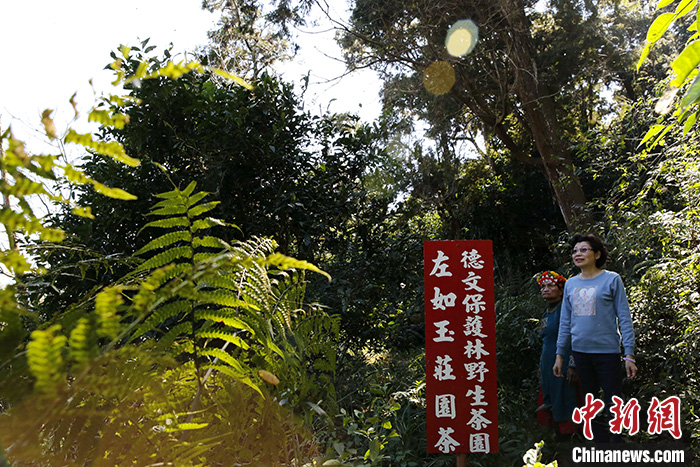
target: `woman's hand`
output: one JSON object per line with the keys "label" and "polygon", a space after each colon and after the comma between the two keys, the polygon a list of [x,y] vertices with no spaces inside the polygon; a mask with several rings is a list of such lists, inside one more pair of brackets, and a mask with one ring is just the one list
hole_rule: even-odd
{"label": "woman's hand", "polygon": [[633,379],[637,374],[638,369],[637,368],[636,363],[633,356],[631,355],[626,355],[624,359],[625,361],[625,367],[628,379]]}
{"label": "woman's hand", "polygon": [[553,367],[553,372],[554,376],[559,377],[565,377],[562,373],[563,359],[562,355],[558,354],[557,354],[555,358],[555,363]]}

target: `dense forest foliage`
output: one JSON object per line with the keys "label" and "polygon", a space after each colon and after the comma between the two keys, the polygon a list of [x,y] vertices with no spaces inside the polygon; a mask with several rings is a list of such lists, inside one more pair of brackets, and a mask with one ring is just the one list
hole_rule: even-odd
{"label": "dense forest foliage", "polygon": [[[624,277],[637,336],[638,378],[624,381],[624,396],[638,399],[644,415],[653,398],[680,397],[683,435],[677,442],[669,433],[650,434],[646,426],[626,441],[652,445],[670,441],[700,452],[700,347],[700,138],[695,124],[700,100],[697,1],[665,0],[654,6],[628,0],[407,2],[357,0],[337,35],[349,67],[372,67],[382,75],[384,115],[370,124],[351,114],[313,114],[304,109],[303,96],[274,72],[294,51],[289,32],[324,5],[311,2],[205,1],[204,7],[221,13],[221,24],[197,62],[178,62],[169,50],[156,50],[146,41],[111,52],[111,66],[124,93],[103,96],[88,117],[101,125],[95,135],[57,130],[48,110],[40,124],[51,142],[80,147],[82,160],[68,163],[63,155],[29,154],[10,128],[2,128],[1,220],[8,240],[1,261],[12,281],[0,291],[0,465],[261,465],[454,466],[455,456],[428,454],[425,444],[423,241],[492,239],[495,272],[500,453],[468,456],[470,466],[522,465],[524,452],[543,439],[542,460],[564,459],[566,444],[536,422],[542,302],[532,276],[547,268],[572,276],[568,238],[578,230],[602,235],[612,255],[607,267]],[[444,52],[444,34],[453,22],[466,17],[478,23],[480,40],[471,54],[455,59]],[[451,91],[435,96],[422,85],[424,69],[437,60],[449,62],[457,77]],[[31,201],[40,195],[54,205],[51,214],[41,217]]]}

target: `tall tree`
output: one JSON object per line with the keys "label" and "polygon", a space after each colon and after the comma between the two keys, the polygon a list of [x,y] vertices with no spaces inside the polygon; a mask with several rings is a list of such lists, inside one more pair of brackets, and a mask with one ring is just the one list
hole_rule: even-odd
{"label": "tall tree", "polygon": [[[128,203],[111,202],[88,188],[74,190],[74,197],[91,208],[95,219],[78,219],[67,211],[53,217],[53,224],[64,228],[72,240],[89,248],[43,248],[39,261],[50,267],[49,277],[38,278],[33,300],[49,313],[71,303],[95,285],[103,285],[117,279],[132,267],[128,263],[99,262],[100,256],[127,257],[152,240],[152,232],[140,229],[149,221],[148,212],[154,201],[152,194],[170,190],[173,183],[182,188],[194,180],[218,202],[214,215],[239,228],[220,232],[228,242],[259,236],[273,236],[282,252],[326,266],[336,254],[347,250],[346,237],[350,224],[359,225],[356,213],[368,200],[362,177],[364,173],[374,167],[380,151],[372,139],[371,129],[353,117],[341,115],[316,117],[302,111],[291,86],[265,74],[255,81],[253,90],[224,86],[207,74],[190,73],[175,80],[161,79],[144,80],[137,86],[129,84],[132,100],[123,100],[119,110],[129,115],[130,123],[122,128],[108,131],[109,136],[123,143],[126,151],[141,160],[139,167],[127,168],[96,155],[87,155],[84,166],[87,173],[112,185],[123,186],[139,198]],[[132,48],[132,58],[122,63],[128,76],[140,67],[141,52]],[[150,57],[152,67],[161,66],[160,58]],[[42,287],[47,278],[55,288]],[[157,165],[167,169],[167,175]]]}
{"label": "tall tree", "polygon": [[[568,228],[572,230],[584,223],[586,197],[577,174],[575,153],[571,148],[577,134],[586,128],[592,111],[600,109],[595,91],[586,96],[588,109],[571,97],[581,95],[581,89],[591,89],[620,81],[623,90],[629,90],[629,73],[634,47],[618,48],[614,43],[623,38],[631,44],[639,43],[641,32],[613,29],[610,25],[617,21],[626,22],[640,12],[633,1],[582,2],[573,0],[553,0],[542,13],[534,9],[534,2],[519,0],[448,2],[413,2],[357,0],[342,40],[350,67],[373,67],[385,75],[384,96],[385,108],[395,113],[401,109],[430,123],[433,134],[443,133],[453,138],[466,138],[474,127],[489,141],[508,150],[513,157],[527,164],[537,164],[547,177]],[[450,57],[444,47],[446,33],[456,21],[469,18],[478,25],[480,41],[472,53],[463,58]],[[429,65],[437,61],[447,61],[454,71],[456,81],[449,93],[441,96],[430,95],[422,86],[423,74]],[[566,48],[561,48],[560,39],[565,39]]]}
{"label": "tall tree", "polygon": [[289,59],[295,51],[288,39],[287,21],[294,21],[298,14],[288,9],[283,3],[272,11],[263,12],[264,5],[255,0],[243,2],[236,0],[203,0],[202,7],[211,12],[221,14],[216,29],[209,31],[209,44],[204,51],[206,61],[213,65],[232,72],[251,80],[257,79],[275,63]]}

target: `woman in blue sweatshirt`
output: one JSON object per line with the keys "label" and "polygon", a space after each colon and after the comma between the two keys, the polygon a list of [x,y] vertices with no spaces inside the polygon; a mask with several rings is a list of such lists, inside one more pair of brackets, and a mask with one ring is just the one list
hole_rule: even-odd
{"label": "woman in blue sweatshirt", "polygon": [[[592,234],[574,236],[571,243],[574,247],[572,257],[574,264],[581,270],[578,275],[569,279],[565,284],[557,344],[557,354],[553,370],[555,376],[562,378],[563,354],[570,343],[583,394],[591,393],[597,398],[599,390],[603,390],[606,409],[612,407],[612,395],[620,397],[622,390],[622,376],[620,370],[621,344],[624,351],[625,370],[628,378],[634,378],[637,373],[634,351],[635,339],[629,306],[622,280],[617,273],[602,269],[607,259],[608,253],[602,241]],[[606,434],[599,430],[598,437],[593,429],[596,440],[605,441]]]}

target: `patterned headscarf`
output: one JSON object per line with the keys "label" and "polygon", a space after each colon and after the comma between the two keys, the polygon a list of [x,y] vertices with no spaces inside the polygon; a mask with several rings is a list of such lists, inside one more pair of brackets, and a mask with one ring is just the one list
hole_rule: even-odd
{"label": "patterned headscarf", "polygon": [[545,283],[551,283],[558,286],[559,288],[563,288],[566,281],[566,278],[554,271],[544,271],[536,276],[537,285],[541,287]]}

